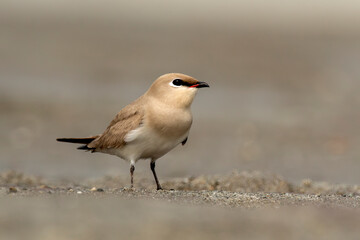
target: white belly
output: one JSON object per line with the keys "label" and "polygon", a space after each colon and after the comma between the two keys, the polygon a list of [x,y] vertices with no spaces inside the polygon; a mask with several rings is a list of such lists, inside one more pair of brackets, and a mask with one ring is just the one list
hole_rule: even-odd
{"label": "white belly", "polygon": [[189,132],[187,132],[180,136],[171,138],[167,137],[166,138],[158,134],[152,129],[144,129],[144,128],[137,132],[137,136],[131,138],[131,141],[124,146],[118,149],[107,149],[102,151],[102,152],[118,156],[123,159],[129,161],[136,161],[140,159],[144,159],[151,158],[155,160],[161,157],[168,152],[174,148],[186,138]]}

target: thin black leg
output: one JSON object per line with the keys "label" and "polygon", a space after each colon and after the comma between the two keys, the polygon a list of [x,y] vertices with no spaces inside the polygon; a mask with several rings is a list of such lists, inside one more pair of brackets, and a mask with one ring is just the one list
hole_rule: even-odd
{"label": "thin black leg", "polygon": [[131,188],[133,188],[133,176],[135,168],[134,164],[133,166],[132,164],[130,167],[131,182]]}
{"label": "thin black leg", "polygon": [[155,179],[157,187],[157,190],[162,190],[162,188],[160,184],[159,183],[155,169],[155,162],[152,162],[151,160],[150,167],[151,169]]}

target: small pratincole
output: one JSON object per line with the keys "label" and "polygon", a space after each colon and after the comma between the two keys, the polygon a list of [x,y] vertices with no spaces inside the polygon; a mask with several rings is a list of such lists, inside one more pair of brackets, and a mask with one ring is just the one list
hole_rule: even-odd
{"label": "small pratincole", "polygon": [[135,163],[140,159],[150,159],[150,167],[154,176],[158,190],[162,189],[157,177],[155,170],[155,161],[181,143],[183,145],[186,143],[192,122],[191,105],[199,88],[209,87],[208,83],[199,81],[192,77],[178,73],[170,73],[161,76],[154,82],[146,93],[120,111],[102,134],[86,138],[58,138],[56,141],[83,144],[78,149],[115,155],[129,162],[130,164],[131,186],[133,188],[133,176],[135,168]]}

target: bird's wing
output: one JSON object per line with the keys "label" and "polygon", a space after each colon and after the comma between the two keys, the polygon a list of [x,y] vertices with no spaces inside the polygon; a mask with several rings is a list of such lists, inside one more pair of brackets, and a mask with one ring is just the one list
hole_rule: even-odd
{"label": "bird's wing", "polygon": [[119,112],[116,116],[111,122],[105,131],[96,139],[86,146],[93,149],[99,149],[118,148],[123,146],[126,144],[125,137],[129,132],[139,127],[141,124],[144,117],[144,112],[140,102],[135,102],[127,106]]}

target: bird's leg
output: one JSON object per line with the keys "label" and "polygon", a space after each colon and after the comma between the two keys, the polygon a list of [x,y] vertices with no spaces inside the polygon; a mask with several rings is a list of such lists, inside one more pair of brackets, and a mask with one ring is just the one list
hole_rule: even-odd
{"label": "bird's leg", "polygon": [[160,186],[156,173],[155,168],[155,161],[151,160],[150,165],[150,167],[154,176],[156,182],[157,188],[157,190],[162,190],[161,184]]}
{"label": "bird's leg", "polygon": [[133,176],[135,168],[134,163],[131,163],[130,168],[131,182],[131,188],[133,188]]}

